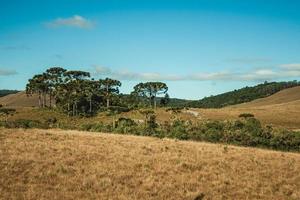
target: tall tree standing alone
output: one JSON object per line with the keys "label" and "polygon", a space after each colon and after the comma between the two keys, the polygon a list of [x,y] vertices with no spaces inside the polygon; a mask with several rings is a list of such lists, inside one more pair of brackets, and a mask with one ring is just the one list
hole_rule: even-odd
{"label": "tall tree standing alone", "polygon": [[99,82],[102,89],[104,93],[104,96],[106,100],[106,107],[109,108],[110,104],[110,102],[113,96],[118,94],[119,92],[119,87],[121,86],[121,82],[119,80],[109,79],[111,78],[108,78],[104,79],[100,79]]}
{"label": "tall tree standing alone", "polygon": [[166,84],[161,82],[148,82],[144,83],[141,83],[137,84],[134,88],[134,92],[132,92],[136,95],[145,97],[149,98],[150,102],[150,106],[153,106],[155,110],[156,108],[156,98],[157,96],[162,94],[166,94],[168,90],[168,88]]}

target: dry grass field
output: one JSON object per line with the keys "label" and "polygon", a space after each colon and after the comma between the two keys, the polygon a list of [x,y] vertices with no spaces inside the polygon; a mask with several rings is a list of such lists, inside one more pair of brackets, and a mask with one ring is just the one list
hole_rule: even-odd
{"label": "dry grass field", "polygon": [[[24,107],[37,107],[38,105],[38,95],[36,94],[29,96],[25,93],[27,92],[22,91],[15,94],[10,94],[6,96],[0,98],[0,104],[4,105],[4,106],[17,108]],[[48,99],[47,97],[47,104],[49,104]]]}
{"label": "dry grass field", "polygon": [[0,199],[139,199],[175,199],[265,199],[275,200],[286,199],[300,199],[300,154],[279,152],[252,148],[246,148],[214,144],[179,141],[146,137],[106,134],[95,134],[75,131],[45,130],[0,129]]}

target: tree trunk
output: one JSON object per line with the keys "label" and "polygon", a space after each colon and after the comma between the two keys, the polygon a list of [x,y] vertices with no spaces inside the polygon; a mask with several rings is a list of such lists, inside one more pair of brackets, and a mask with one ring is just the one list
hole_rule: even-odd
{"label": "tree trunk", "polygon": [[88,112],[92,113],[92,98],[90,98],[90,103],[89,101],[90,105],[89,104],[90,107],[90,111]]}
{"label": "tree trunk", "polygon": [[68,103],[67,106],[68,112],[68,116],[70,116],[70,103]]}
{"label": "tree trunk", "polygon": [[75,116],[75,103],[73,103],[72,107],[73,105],[73,116]]}
{"label": "tree trunk", "polygon": [[107,110],[109,107],[109,89],[107,84],[106,89],[106,96]]}
{"label": "tree trunk", "polygon": [[41,93],[39,93],[39,107],[41,107]]}
{"label": "tree trunk", "polygon": [[114,130],[116,126],[115,125],[115,120],[116,122],[115,115],[113,115],[113,127],[112,125],[113,130],[112,131]]}
{"label": "tree trunk", "polygon": [[49,106],[51,109],[52,105],[52,96],[50,92],[49,97]]}
{"label": "tree trunk", "polygon": [[46,93],[44,93],[43,96],[43,108],[47,107],[46,106]]}
{"label": "tree trunk", "polygon": [[156,98],[154,96],[153,100],[154,102],[154,109],[156,109]]}
{"label": "tree trunk", "polygon": [[75,107],[75,114],[77,117],[78,113],[78,107],[77,102],[76,100]]}
{"label": "tree trunk", "polygon": [[108,96],[106,102],[107,106],[107,110],[109,107],[109,103],[110,105],[109,100],[109,99]]}

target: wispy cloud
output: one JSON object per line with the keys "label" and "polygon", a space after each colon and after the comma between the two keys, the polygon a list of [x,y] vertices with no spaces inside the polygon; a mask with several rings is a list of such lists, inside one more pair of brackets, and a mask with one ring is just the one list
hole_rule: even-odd
{"label": "wispy cloud", "polygon": [[0,46],[0,49],[5,50],[9,50],[7,51],[14,50],[30,50],[31,48],[25,45],[12,45],[8,46]]}
{"label": "wispy cloud", "polygon": [[164,74],[152,72],[146,73],[133,72],[128,70],[113,70],[109,68],[100,66],[94,66],[94,71],[95,75],[102,76],[109,76],[121,80],[128,80],[151,81],[186,81],[184,80],[192,81],[190,80],[197,81],[268,81],[280,79],[293,78],[298,78],[300,75],[300,68],[294,69],[284,69],[280,66],[271,68],[266,68],[256,69],[248,71],[231,71],[205,72],[201,72],[190,74],[183,75],[169,74]]}
{"label": "wispy cloud", "polygon": [[280,66],[282,68],[288,70],[300,70],[300,63],[293,63],[291,64],[284,64]]}
{"label": "wispy cloud", "polygon": [[3,69],[0,68],[0,76],[7,76],[16,75],[17,73],[15,70]]}
{"label": "wispy cloud", "polygon": [[63,56],[60,54],[55,54],[54,57],[59,60],[63,59]]}
{"label": "wispy cloud", "polygon": [[101,66],[94,66],[95,71],[95,75],[105,76],[109,76],[117,79],[124,80],[175,80],[180,80],[183,78],[182,77],[174,75],[163,75],[159,73],[152,72],[146,73],[142,73],[134,72],[127,70],[113,70],[109,68]]}
{"label": "wispy cloud", "polygon": [[270,62],[272,61],[272,59],[264,57],[259,57],[257,58],[235,58],[227,59],[226,61],[231,63],[244,64],[258,64]]}
{"label": "wispy cloud", "polygon": [[74,15],[74,16],[67,18],[58,18],[52,21],[45,23],[46,26],[50,28],[68,27],[71,27],[83,29],[89,29],[93,27],[94,27],[95,24],[90,20],[79,15]]}

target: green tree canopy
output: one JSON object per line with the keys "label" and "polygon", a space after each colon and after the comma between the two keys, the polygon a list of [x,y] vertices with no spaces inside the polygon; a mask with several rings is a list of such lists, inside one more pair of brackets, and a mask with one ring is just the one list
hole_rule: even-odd
{"label": "green tree canopy", "polygon": [[109,108],[111,100],[113,96],[119,94],[119,87],[121,86],[121,82],[119,80],[109,79],[111,78],[106,78],[104,79],[100,79],[99,82],[100,86],[103,91],[104,96],[106,100],[106,104],[107,108]]}
{"label": "green tree canopy", "polygon": [[133,92],[135,95],[145,97],[149,99],[150,101],[150,105],[156,108],[156,98],[157,96],[162,94],[166,94],[168,90],[168,88],[166,84],[162,82],[148,82],[144,83],[140,83],[135,86],[134,85],[134,90]]}

